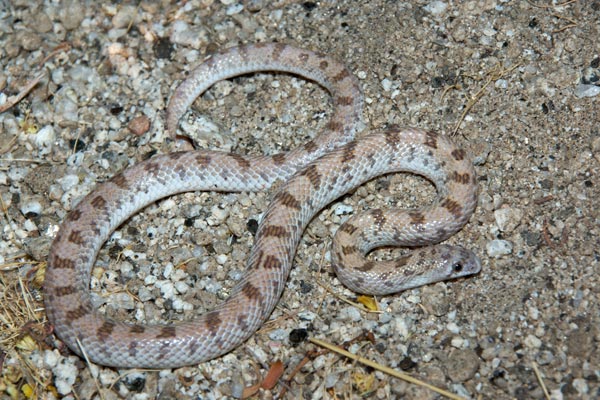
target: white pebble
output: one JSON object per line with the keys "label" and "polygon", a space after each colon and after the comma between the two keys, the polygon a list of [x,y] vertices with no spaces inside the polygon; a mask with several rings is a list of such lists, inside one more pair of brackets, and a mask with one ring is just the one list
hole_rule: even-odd
{"label": "white pebble", "polygon": [[175,283],[175,289],[176,289],[178,293],[182,294],[186,293],[189,289],[189,286],[184,282],[180,281]]}
{"label": "white pebble", "polygon": [[434,15],[438,15],[444,13],[446,10],[448,6],[445,2],[441,1],[433,1],[423,7],[424,10]]}
{"label": "white pebble", "polygon": [[174,268],[172,263],[167,263],[163,272],[163,277],[167,279],[169,279],[170,276],[173,271],[173,267]]}
{"label": "white pebble", "polygon": [[274,330],[269,333],[269,338],[272,340],[278,341],[280,342],[285,341],[288,336],[288,334],[287,330],[279,328]]}
{"label": "white pebble", "polygon": [[238,3],[237,3],[229,6],[226,11],[226,15],[230,16],[233,15],[240,13],[243,9],[244,7],[242,4]]}
{"label": "white pebble", "polygon": [[497,239],[491,241],[486,244],[486,250],[489,256],[496,258],[506,255],[511,254],[513,249],[512,243],[508,241],[504,240]]}
{"label": "white pebble", "polygon": [[499,79],[495,81],[495,84],[494,84],[496,88],[504,89],[508,88],[508,81],[504,79]]}
{"label": "white pebble", "polygon": [[465,342],[463,338],[456,336],[451,339],[451,345],[454,347],[459,349],[464,348],[464,344]]}
{"label": "white pebble", "polygon": [[460,331],[460,329],[456,323],[452,322],[451,322],[447,324],[446,329],[447,329],[454,334],[458,334]]}
{"label": "white pebble", "polygon": [[589,387],[586,379],[579,378],[575,378],[572,383],[573,387],[577,390],[580,396],[584,396],[589,393]]}
{"label": "white pebble", "polygon": [[47,349],[44,353],[44,364],[49,368],[54,368],[58,363],[61,357],[57,350],[52,351]]}
{"label": "white pebble", "polygon": [[213,206],[211,209],[211,215],[207,220],[208,224],[212,226],[221,224],[229,215],[229,210],[220,208],[219,206]]}
{"label": "white pebble", "polygon": [[109,304],[118,309],[122,309],[131,310],[135,308],[135,304],[132,297],[128,293],[123,292],[119,293],[116,293],[108,299],[108,304]]}
{"label": "white pebble", "polygon": [[21,205],[21,213],[26,216],[29,214],[41,215],[42,211],[42,206],[40,202],[36,200],[30,200]]}
{"label": "white pebble", "polygon": [[173,299],[175,292],[174,284],[171,282],[167,280],[162,280],[156,282],[155,286],[158,287],[162,294],[164,298],[169,299]]}
{"label": "white pebble", "polygon": [[505,207],[494,211],[494,217],[497,225],[500,231],[506,232],[510,232],[519,226],[523,216],[523,212],[519,209],[509,207]]}
{"label": "white pebble", "polygon": [[386,78],[384,79],[383,79],[381,83],[383,88],[386,92],[390,90],[392,86],[392,81]]}
{"label": "white pebble", "polygon": [[306,321],[313,321],[317,316],[318,315],[313,312],[309,311],[302,311],[297,314],[300,319]]}
{"label": "white pebble", "polygon": [[26,231],[31,232],[39,231],[37,226],[32,220],[28,219],[23,223],[23,227]]}
{"label": "white pebble", "polygon": [[342,309],[340,313],[339,312],[339,317],[344,320],[349,320],[353,322],[357,322],[362,320],[362,318],[361,314],[358,309],[352,306],[350,306]]}
{"label": "white pebble", "polygon": [[224,254],[220,254],[215,257],[215,258],[218,264],[222,265],[226,263],[228,259],[228,256]]}
{"label": "white pebble", "polygon": [[74,364],[68,362],[68,359],[65,359],[63,363],[58,364],[52,371],[54,375],[54,384],[57,390],[60,394],[65,395],[73,391],[73,385],[77,377],[77,369]]}
{"label": "white pebble", "polygon": [[325,378],[324,385],[326,389],[330,389],[334,387],[337,382],[338,384],[338,382],[340,378],[339,374],[335,373],[330,373],[332,374],[328,374]]}
{"label": "white pebble", "polygon": [[542,341],[538,338],[533,335],[529,334],[527,336],[524,341],[525,346],[529,348],[539,349],[542,345]]}
{"label": "white pebble", "polygon": [[173,308],[177,311],[188,311],[193,309],[193,306],[189,303],[182,300],[178,298],[174,298],[172,302],[172,304]]}
{"label": "white pebble", "polygon": [[336,205],[334,211],[335,215],[344,215],[349,214],[353,212],[353,207],[349,205],[341,203]]}
{"label": "white pebble", "polygon": [[580,98],[587,97],[592,97],[597,96],[600,92],[600,86],[591,85],[587,84],[579,84],[575,89],[574,93],[576,97]]}
{"label": "white pebble", "polygon": [[39,149],[41,154],[47,154],[50,152],[51,146],[56,136],[54,129],[51,125],[46,125],[39,130],[35,135],[32,135],[35,144]]}
{"label": "white pebble", "polygon": [[61,187],[64,193],[65,192],[69,190],[79,184],[79,180],[78,176],[74,174],[69,174],[71,175],[66,175],[63,177],[57,180],[57,181],[61,186]]}

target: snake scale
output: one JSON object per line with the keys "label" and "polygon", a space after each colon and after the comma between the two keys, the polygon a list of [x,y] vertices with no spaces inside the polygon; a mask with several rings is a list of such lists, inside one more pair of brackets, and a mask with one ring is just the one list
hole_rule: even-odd
{"label": "snake scale", "polygon": [[[374,177],[397,171],[408,171],[424,176],[433,182],[437,190],[437,200],[426,207],[408,210],[374,210],[350,218],[335,234],[331,261],[341,282],[358,293],[389,294],[428,283],[474,274],[481,268],[479,259],[470,251],[458,246],[439,245],[427,246],[445,240],[463,227],[475,209],[477,198],[476,175],[466,152],[456,147],[444,136],[418,129],[394,127],[374,132],[353,141],[361,122],[362,94],[355,77],[343,65],[324,55],[277,43],[234,47],[212,56],[193,71],[174,93],[167,109],[167,129],[174,135],[180,118],[195,98],[219,80],[259,71],[281,71],[298,75],[322,85],[332,95],[334,112],[325,129],[311,141],[287,153],[265,156],[249,156],[202,150],[157,155],[131,167],[98,186],[72,209],[62,224],[51,247],[44,286],[46,311],[56,333],[74,352],[102,365],[121,367],[169,368],[199,363],[227,353],[252,336],[271,314],[283,291],[301,235],[315,214],[334,200]],[[263,216],[244,274],[224,303],[193,320],[164,325],[139,325],[111,320],[94,308],[90,295],[90,274],[99,250],[112,232],[137,211],[162,198],[187,191],[216,191],[233,192],[266,190],[276,181],[283,182]],[[423,246],[395,261],[373,262],[365,256],[373,247],[388,246]]]}

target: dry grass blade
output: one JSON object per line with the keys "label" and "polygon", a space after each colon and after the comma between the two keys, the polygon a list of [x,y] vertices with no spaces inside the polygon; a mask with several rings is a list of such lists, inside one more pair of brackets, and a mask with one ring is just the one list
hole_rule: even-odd
{"label": "dry grass blade", "polygon": [[542,377],[536,363],[534,362],[533,361],[532,365],[534,372],[539,383],[544,393],[545,399],[550,400],[551,398],[547,389],[545,385]]}
{"label": "dry grass blade", "polygon": [[[36,306],[36,301],[27,284],[23,280],[18,271],[11,268],[0,273],[0,346],[6,353],[8,357],[19,361],[1,369],[0,381],[4,378],[14,387],[31,393],[31,398],[36,398],[43,388],[47,388],[48,384],[43,373],[28,357],[31,352],[39,349],[37,330],[43,331],[44,316]],[[0,271],[4,268],[0,264]]]}
{"label": "dry grass blade", "polygon": [[455,126],[451,135],[454,136],[458,131],[460,127],[466,116],[477,102],[484,96],[485,90],[491,83],[500,79],[507,75],[520,66],[522,64],[518,63],[513,66],[507,69],[505,69],[498,65],[487,72],[487,78],[483,86],[472,97],[467,104]]}
{"label": "dry grass blade", "polygon": [[359,356],[353,354],[341,348],[321,340],[313,338],[309,338],[310,341],[315,344],[326,348],[339,354],[343,355],[360,363],[368,366],[392,376],[406,381],[429,389],[448,398],[455,400],[464,400],[464,398],[419,380],[408,375]]}
{"label": "dry grass blade", "polygon": [[46,74],[45,69],[25,85],[25,86],[17,95],[8,97],[6,103],[0,106],[0,112],[3,112],[9,109],[15,105],[25,97],[39,82]]}

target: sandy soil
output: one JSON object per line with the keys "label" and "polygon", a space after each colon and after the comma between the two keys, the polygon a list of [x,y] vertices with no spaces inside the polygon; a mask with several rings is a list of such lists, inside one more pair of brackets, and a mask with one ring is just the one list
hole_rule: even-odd
{"label": "sandy soil", "polygon": [[[282,360],[286,372],[274,389],[258,391],[256,398],[274,398],[285,388],[284,398],[318,398],[428,399],[440,395],[335,355],[307,342],[295,343],[296,331],[340,345],[366,332],[374,338],[351,343],[350,351],[467,398],[514,399],[591,399],[600,397],[599,214],[598,210],[600,154],[599,106],[600,64],[600,1],[475,1],[261,1],[209,0],[127,3],[102,6],[96,3],[23,1],[0,2],[0,108],[42,71],[42,81],[19,103],[0,114],[0,192],[2,203],[0,254],[0,346],[0,397],[54,398],[203,399],[236,397],[242,387],[256,384],[276,360]],[[260,41],[278,41],[326,53],[344,62],[358,76],[367,100],[364,115],[367,129],[395,124],[416,126],[455,135],[455,140],[473,156],[480,185],[479,207],[465,228],[450,240],[476,250],[484,265],[479,276],[437,284],[378,299],[381,313],[366,313],[342,300],[357,298],[334,278],[328,262],[331,235],[347,216],[338,210],[358,211],[379,206],[417,206],[433,198],[434,189],[420,178],[399,174],[376,179],[320,212],[305,233],[285,293],[267,325],[242,346],[226,356],[198,366],[154,373],[91,367],[64,348],[50,332],[44,313],[41,283],[49,245],[66,213],[81,197],[125,167],[173,148],[164,131],[165,104],[179,81],[208,54],[224,47]],[[174,197],[147,208],[118,231],[101,252],[92,283],[105,313],[115,318],[165,321],[190,318],[224,299],[242,270],[253,240],[253,226],[268,204],[271,193],[241,194],[192,193]],[[183,131],[202,129],[201,145],[241,153],[275,153],[301,144],[323,127],[332,111],[327,92],[314,83],[283,74],[255,74],[216,85],[196,103],[182,125]],[[155,281],[184,282],[186,291],[165,299]],[[290,375],[305,356],[310,359],[294,376]]]}

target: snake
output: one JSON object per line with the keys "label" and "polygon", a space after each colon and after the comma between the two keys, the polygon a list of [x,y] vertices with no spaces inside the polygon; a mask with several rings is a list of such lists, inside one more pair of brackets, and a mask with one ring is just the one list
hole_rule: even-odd
{"label": "snake", "polygon": [[[251,337],[269,317],[283,293],[303,231],[318,212],[343,195],[379,176],[396,172],[408,172],[423,176],[434,184],[438,195],[431,204],[412,209],[373,209],[350,217],[338,229],[333,239],[331,262],[340,282],[356,292],[377,295],[387,295],[430,283],[472,275],[481,271],[481,261],[470,249],[440,243],[462,229],[474,212],[477,201],[477,177],[466,151],[457,147],[447,136],[422,129],[393,126],[361,133],[363,96],[356,77],[341,63],[326,55],[279,43],[239,45],[213,54],[192,71],[173,93],[167,108],[166,126],[170,135],[175,135],[181,118],[195,99],[218,81],[241,75],[268,71],[292,74],[321,85],[331,94],[333,106],[332,116],[314,139],[286,153],[252,156],[209,150],[178,151],[157,155],[131,166],[97,186],[74,206],[64,219],[50,247],[44,285],[45,311],[56,335],[75,353],[97,364],[121,368],[173,368],[202,363],[230,352]],[[191,320],[157,324],[139,324],[111,319],[93,305],[90,289],[91,272],[98,253],[113,231],[139,210],[165,197],[189,191],[254,192],[267,190],[276,185],[277,190],[262,217],[242,276],[223,303]],[[368,253],[381,246],[406,246],[414,249],[396,259],[378,261]]]}

